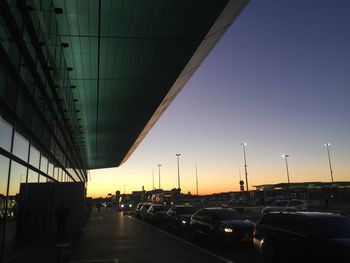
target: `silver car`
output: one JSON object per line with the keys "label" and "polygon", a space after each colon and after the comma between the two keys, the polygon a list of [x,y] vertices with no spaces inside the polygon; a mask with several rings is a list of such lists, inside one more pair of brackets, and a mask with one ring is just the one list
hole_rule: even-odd
{"label": "silver car", "polygon": [[272,212],[291,211],[306,211],[307,209],[307,204],[302,200],[297,199],[294,199],[290,200],[277,200],[272,203],[268,206],[262,209],[261,213],[264,214]]}

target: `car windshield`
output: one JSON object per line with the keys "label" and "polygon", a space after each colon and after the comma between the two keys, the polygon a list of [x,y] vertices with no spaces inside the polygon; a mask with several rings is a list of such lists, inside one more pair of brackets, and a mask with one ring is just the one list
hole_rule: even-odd
{"label": "car windshield", "polygon": [[167,211],[169,208],[166,206],[154,206],[154,211],[160,212],[163,211]]}
{"label": "car windshield", "polygon": [[289,202],[289,206],[302,205],[304,204],[304,202],[300,200],[293,200]]}
{"label": "car windshield", "polygon": [[322,235],[328,238],[350,238],[350,218],[348,217],[326,217],[322,218],[315,218],[312,220]]}
{"label": "car windshield", "polygon": [[178,207],[177,209],[177,213],[180,214],[192,214],[197,210],[193,207]]}
{"label": "car windshield", "polygon": [[221,210],[217,210],[213,211],[213,218],[216,220],[237,220],[241,219],[241,218],[240,214],[236,211],[232,209],[219,209]]}
{"label": "car windshield", "polygon": [[289,201],[283,201],[279,200],[274,202],[270,205],[273,206],[282,207],[287,206],[288,202]]}

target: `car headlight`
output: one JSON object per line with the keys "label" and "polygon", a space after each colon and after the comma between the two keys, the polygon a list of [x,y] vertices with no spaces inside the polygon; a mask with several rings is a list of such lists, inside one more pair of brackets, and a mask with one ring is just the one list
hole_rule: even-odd
{"label": "car headlight", "polygon": [[186,224],[188,222],[185,220],[180,221],[184,224]]}
{"label": "car headlight", "polygon": [[121,204],[121,208],[124,208],[124,204]]}
{"label": "car headlight", "polygon": [[129,207],[132,207],[132,204],[129,204]]}
{"label": "car headlight", "polygon": [[232,233],[233,231],[233,229],[231,228],[226,228],[228,227],[224,228],[224,232],[228,233]]}

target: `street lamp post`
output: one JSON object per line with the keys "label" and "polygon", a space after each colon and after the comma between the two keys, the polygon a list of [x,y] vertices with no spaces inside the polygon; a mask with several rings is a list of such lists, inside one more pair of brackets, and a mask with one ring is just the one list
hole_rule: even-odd
{"label": "street lamp post", "polygon": [[161,189],[161,185],[160,172],[160,167],[163,165],[159,164],[158,165],[159,179],[159,189]]}
{"label": "street lamp post", "polygon": [[328,155],[328,159],[329,163],[330,171],[332,186],[333,186],[334,182],[333,173],[331,162],[330,154],[330,150],[329,149],[330,143],[325,143],[324,145],[326,146]]}
{"label": "street lamp post", "polygon": [[152,187],[153,191],[155,189],[154,184],[154,169],[152,169],[152,183],[153,189]]}
{"label": "street lamp post", "polygon": [[177,160],[178,174],[178,189],[182,189],[180,187],[180,180],[179,165],[179,156],[182,155],[178,153],[176,154]]}
{"label": "street lamp post", "polygon": [[288,163],[287,158],[290,156],[286,154],[281,156],[285,159],[286,167],[287,174],[288,184],[290,184],[290,179],[289,174]]}
{"label": "street lamp post", "polygon": [[245,146],[248,144],[244,142],[240,144],[243,146],[244,160],[245,175],[246,183],[246,191],[249,192],[248,181],[247,165],[246,160],[246,153]]}
{"label": "street lamp post", "polygon": [[288,164],[288,159],[289,155],[288,154],[285,154],[281,156],[285,159],[286,166],[286,170],[287,174],[288,184],[287,197],[289,197],[289,193],[290,181],[289,173]]}
{"label": "street lamp post", "polygon": [[195,160],[195,164],[196,178],[196,189],[197,195],[197,197],[199,192],[198,191],[198,174],[197,167],[197,163]]}

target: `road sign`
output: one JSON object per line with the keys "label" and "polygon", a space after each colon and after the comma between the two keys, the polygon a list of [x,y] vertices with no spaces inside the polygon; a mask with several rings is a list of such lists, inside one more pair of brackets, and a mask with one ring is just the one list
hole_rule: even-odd
{"label": "road sign", "polygon": [[240,180],[239,184],[242,186],[244,186],[244,181],[242,180]]}
{"label": "road sign", "polygon": [[244,186],[242,185],[240,185],[240,191],[244,191]]}

